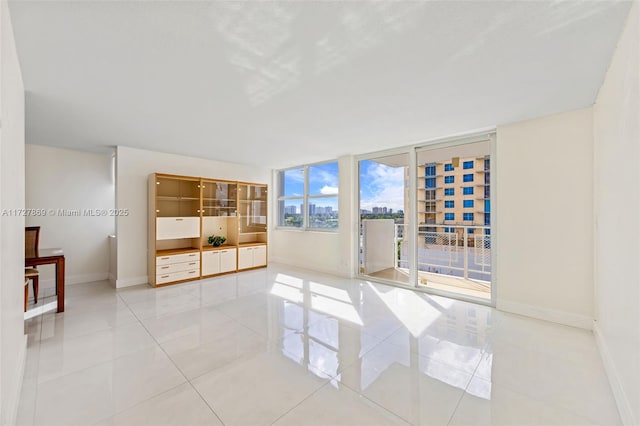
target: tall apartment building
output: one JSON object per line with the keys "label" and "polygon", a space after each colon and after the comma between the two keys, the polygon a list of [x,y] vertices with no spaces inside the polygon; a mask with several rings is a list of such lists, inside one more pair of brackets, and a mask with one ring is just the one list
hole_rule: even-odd
{"label": "tall apartment building", "polygon": [[466,226],[468,234],[481,233],[490,234],[490,229],[478,229],[473,226],[490,226],[490,160],[487,156],[477,158],[456,158],[449,162],[424,164],[424,188],[420,187],[418,214],[420,227],[420,232],[433,232],[458,233],[461,237]]}

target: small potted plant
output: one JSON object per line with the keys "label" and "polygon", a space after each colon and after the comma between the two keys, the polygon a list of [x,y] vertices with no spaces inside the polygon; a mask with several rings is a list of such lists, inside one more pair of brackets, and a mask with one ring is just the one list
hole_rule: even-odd
{"label": "small potted plant", "polygon": [[216,247],[221,246],[226,240],[226,238],[222,236],[216,236],[212,235],[208,237],[208,243],[213,246]]}

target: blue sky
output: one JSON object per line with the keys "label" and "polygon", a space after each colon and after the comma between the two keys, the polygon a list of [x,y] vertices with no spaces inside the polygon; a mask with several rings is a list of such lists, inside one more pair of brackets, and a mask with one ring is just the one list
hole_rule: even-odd
{"label": "blue sky", "polygon": [[404,167],[392,167],[370,160],[364,160],[360,162],[360,209],[370,210],[374,207],[384,207],[391,208],[395,211],[404,210]]}
{"label": "blue sky", "polygon": [[[370,210],[374,207],[384,207],[391,208],[395,211],[404,210],[404,167],[390,167],[371,160],[362,160],[360,164],[360,209]],[[338,185],[338,163],[327,163],[309,167],[309,187],[311,195],[336,195],[335,197],[319,199],[310,198],[310,202],[322,207],[329,206],[338,209],[337,203]],[[303,196],[304,190],[304,177],[303,168],[285,170],[285,181],[284,196]],[[286,201],[285,205],[296,205],[298,213],[300,200]]]}
{"label": "blue sky", "polygon": [[[309,166],[309,195],[334,195],[336,197],[316,199],[311,198],[309,202],[317,206],[322,207],[331,206],[334,210],[338,210],[338,164],[336,162]],[[304,190],[304,175],[302,167],[285,171],[285,181],[284,196],[303,196]],[[284,203],[287,205],[296,205],[299,213],[299,207],[300,201],[292,201]]]}

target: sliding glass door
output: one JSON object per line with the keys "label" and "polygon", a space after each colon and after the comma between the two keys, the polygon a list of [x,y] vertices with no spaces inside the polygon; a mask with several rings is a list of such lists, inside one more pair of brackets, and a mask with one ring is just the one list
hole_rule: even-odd
{"label": "sliding glass door", "polygon": [[404,284],[410,284],[408,259],[407,220],[410,207],[408,202],[409,164],[409,155],[405,153],[363,160],[359,161],[359,272],[363,275]]}
{"label": "sliding glass door", "polygon": [[491,302],[492,250],[491,205],[491,156],[492,144],[490,136],[409,149],[405,152],[359,160],[359,273],[363,276],[461,298]]}
{"label": "sliding glass door", "polygon": [[440,148],[424,148],[416,151],[417,177],[417,254],[418,286],[485,300],[491,300],[491,228],[490,145],[488,140],[479,142]]}

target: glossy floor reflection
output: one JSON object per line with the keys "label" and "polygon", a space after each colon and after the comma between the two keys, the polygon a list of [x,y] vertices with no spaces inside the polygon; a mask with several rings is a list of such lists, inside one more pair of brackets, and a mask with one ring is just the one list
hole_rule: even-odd
{"label": "glossy floor reflection", "polygon": [[502,313],[490,308],[359,280],[346,279],[273,264],[268,268],[157,289],[141,286],[115,291],[105,282],[68,286],[65,314],[50,313],[28,320],[28,355],[18,421],[20,425],[387,425],[395,424],[434,425],[617,425],[620,421],[592,334],[585,331]]}

